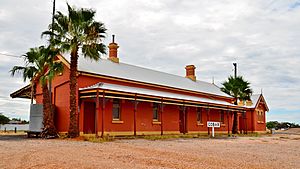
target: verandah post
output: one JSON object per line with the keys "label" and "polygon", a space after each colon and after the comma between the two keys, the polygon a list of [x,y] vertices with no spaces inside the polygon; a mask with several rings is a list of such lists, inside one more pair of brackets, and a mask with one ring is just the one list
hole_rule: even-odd
{"label": "verandah post", "polygon": [[104,118],[105,104],[105,90],[103,90],[102,105],[102,129],[101,136],[103,139],[104,133]]}
{"label": "verandah post", "polygon": [[161,100],[161,104],[160,108],[161,106],[160,111],[160,115],[161,129],[161,135],[163,135],[163,115],[162,117],[163,111],[163,97]]}
{"label": "verandah post", "polygon": [[137,94],[135,94],[134,108],[134,136],[136,136],[136,118],[137,104]]}
{"label": "verandah post", "polygon": [[230,132],[229,121],[229,110],[227,110],[227,124],[228,136],[230,136]]}
{"label": "verandah post", "polygon": [[[209,114],[210,110],[208,106],[206,110],[207,116],[207,123],[209,120]],[[208,133],[208,137],[210,135],[210,131],[208,125],[207,127]]]}
{"label": "verandah post", "polygon": [[186,134],[186,108],[184,104],[183,105],[183,134]]}
{"label": "verandah post", "polygon": [[246,135],[247,133],[247,129],[248,131],[247,126],[248,128],[247,124],[247,120],[246,111],[244,111],[244,121],[245,131],[244,131]]}
{"label": "verandah post", "polygon": [[98,121],[99,107],[99,89],[97,89],[96,102],[96,110],[95,114],[96,112],[95,117],[95,129],[96,137],[98,137]]}

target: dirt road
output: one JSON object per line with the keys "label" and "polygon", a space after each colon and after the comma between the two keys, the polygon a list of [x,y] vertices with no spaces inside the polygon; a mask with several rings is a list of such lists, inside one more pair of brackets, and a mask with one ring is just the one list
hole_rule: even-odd
{"label": "dirt road", "polygon": [[152,141],[142,139],[130,140],[120,140],[111,142],[99,143],[94,143],[81,141],[59,140],[26,139],[19,136],[0,136],[0,168],[129,168],[226,168],[300,168],[300,135],[276,135],[272,137],[241,137],[233,139],[180,139]]}

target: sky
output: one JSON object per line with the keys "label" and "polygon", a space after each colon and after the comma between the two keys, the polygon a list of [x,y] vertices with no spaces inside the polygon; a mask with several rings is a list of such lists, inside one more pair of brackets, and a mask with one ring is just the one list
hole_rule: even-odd
{"label": "sky", "polygon": [[[182,76],[185,76],[185,66],[193,63],[196,67],[196,75],[198,80],[210,82],[214,79],[215,84],[219,86],[226,80],[228,76],[233,74],[233,62],[238,62],[238,73],[251,83],[254,93],[263,93],[270,110],[267,114],[267,120],[286,121],[300,123],[300,0],[294,0],[203,0],[199,1],[179,0],[96,0],[56,0],[56,10],[66,13],[67,9],[66,1],[72,6],[95,9],[97,13],[96,20],[104,23],[107,30],[105,44],[110,43],[112,34],[116,34],[116,41],[119,45],[119,57],[121,62],[132,64]],[[23,65],[23,59],[2,55],[7,54],[19,56],[27,52],[28,48],[40,46],[46,43],[41,37],[41,32],[46,31],[51,20],[52,10],[52,0],[28,0],[24,1],[14,0],[0,0],[0,112],[10,117],[19,117],[29,120],[29,107],[30,101],[26,99],[11,99],[9,94],[29,83],[24,82],[20,76],[11,77],[9,71],[14,65]]]}

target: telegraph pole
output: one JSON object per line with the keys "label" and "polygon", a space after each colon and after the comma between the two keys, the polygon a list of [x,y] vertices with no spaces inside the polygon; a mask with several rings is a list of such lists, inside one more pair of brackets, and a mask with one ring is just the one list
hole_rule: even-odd
{"label": "telegraph pole", "polygon": [[[53,34],[54,21],[55,9],[55,0],[53,0],[53,4],[52,17],[52,27],[51,30]],[[49,89],[50,99],[50,104],[52,108],[52,83],[50,79],[49,81],[49,87],[48,85]],[[53,35],[51,35],[50,44],[51,46]]]}
{"label": "telegraph pole", "polygon": [[237,63],[233,63],[234,69],[234,77],[237,78]]}
{"label": "telegraph pole", "polygon": [[53,5],[52,18],[52,34],[53,32],[54,21],[55,9],[55,0],[53,0]]}

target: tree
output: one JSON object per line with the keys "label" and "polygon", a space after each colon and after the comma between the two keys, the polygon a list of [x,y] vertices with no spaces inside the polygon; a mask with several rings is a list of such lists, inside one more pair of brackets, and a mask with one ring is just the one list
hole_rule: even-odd
{"label": "tree", "polygon": [[69,129],[68,133],[69,137],[75,137],[79,136],[78,116],[77,107],[76,93],[77,87],[77,71],[79,52],[81,49],[81,52],[85,58],[89,58],[96,61],[100,60],[100,54],[106,54],[106,46],[102,43],[105,36],[106,30],[103,23],[94,21],[95,14],[95,10],[80,8],[82,9],[76,9],[67,4],[68,8],[68,15],[65,15],[60,12],[57,12],[54,17],[54,23],[49,25],[49,31],[42,32],[42,35],[49,36],[51,43],[61,50],[63,52],[69,52],[70,54],[70,120]]}
{"label": "tree", "polygon": [[[249,82],[244,80],[242,76],[232,77],[234,76],[229,76],[227,81],[226,81],[222,83],[223,87],[220,89],[224,92],[234,97],[235,99],[234,105],[235,103],[237,106],[237,101],[239,100],[241,101],[250,100],[250,96],[252,95],[252,89],[250,88],[250,84]],[[234,118],[233,122],[232,133],[234,134],[238,133],[237,118],[237,113],[235,110],[234,114]]]}
{"label": "tree", "polygon": [[39,81],[42,87],[43,99],[43,123],[44,127],[42,133],[42,137],[57,137],[57,132],[54,123],[54,115],[52,110],[52,106],[50,103],[50,96],[48,91],[47,82],[52,79],[53,79],[56,74],[62,71],[63,67],[61,63],[54,61],[54,57],[58,54],[58,50],[53,48],[50,46],[47,47],[41,46],[37,48],[31,48],[24,56],[25,66],[14,66],[11,71],[11,75],[13,76],[17,73],[21,73],[23,77],[24,81],[30,78],[32,86],[35,82]]}
{"label": "tree", "polygon": [[270,121],[266,123],[266,127],[270,130],[274,128],[277,129],[278,129],[278,123],[279,125],[278,121]]}
{"label": "tree", "polygon": [[6,124],[11,120],[9,118],[4,115],[0,113],[0,124]]}

